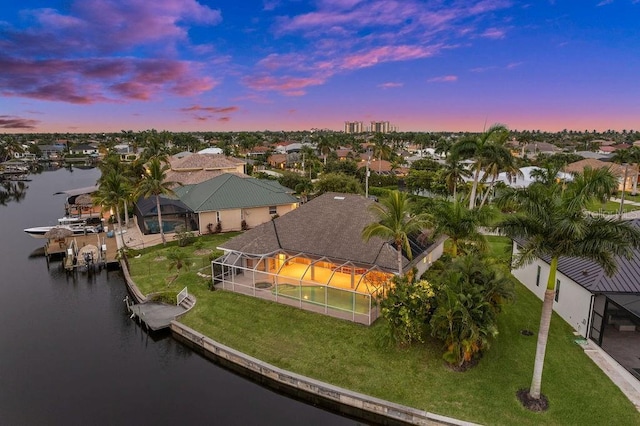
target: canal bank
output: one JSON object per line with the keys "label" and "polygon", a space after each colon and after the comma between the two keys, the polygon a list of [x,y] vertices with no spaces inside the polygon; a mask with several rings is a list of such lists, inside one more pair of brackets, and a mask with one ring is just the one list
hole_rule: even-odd
{"label": "canal bank", "polygon": [[81,269],[75,274],[67,274],[60,260],[47,263],[42,249],[43,241],[25,234],[22,229],[39,225],[54,225],[57,218],[63,215],[64,198],[54,193],[64,189],[85,187],[94,184],[100,175],[98,169],[84,170],[56,169],[32,175],[20,194],[0,206],[0,221],[6,225],[0,244],[0,265],[2,269],[0,308],[0,347],[4,348],[0,357],[0,417],[2,425],[147,425],[197,425],[201,424],[244,425],[270,424],[285,425],[357,425],[356,421],[279,394],[214,363],[172,338],[169,333],[148,333],[131,319],[123,299],[131,295],[120,270],[103,269],[100,273],[88,273]]}
{"label": "canal bank", "polygon": [[[176,318],[169,326],[173,337],[198,353],[215,362],[264,386],[291,397],[342,415],[377,424],[394,425],[447,425],[470,426],[475,424],[394,403],[355,392],[284,370],[226,346],[184,325]],[[131,295],[139,303],[144,303],[149,299],[139,289],[131,277],[126,260],[124,257],[121,261],[121,268]]]}

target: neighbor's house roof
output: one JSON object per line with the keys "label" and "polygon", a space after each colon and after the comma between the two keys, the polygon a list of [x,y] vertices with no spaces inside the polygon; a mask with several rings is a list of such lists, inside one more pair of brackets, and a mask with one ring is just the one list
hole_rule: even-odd
{"label": "neighbor's house roof", "polygon": [[183,185],[190,185],[204,182],[225,173],[235,173],[245,176],[237,169],[244,166],[245,162],[236,158],[215,154],[192,154],[180,157],[173,156],[168,160],[172,170],[167,171],[165,181],[179,183]]}
{"label": "neighbor's house roof", "polygon": [[[360,195],[332,193],[325,193],[287,214],[249,230],[221,245],[221,249],[232,250],[255,255],[262,255],[280,251],[292,253],[301,253],[320,258],[325,257],[332,260],[349,261],[361,265],[374,265],[391,272],[397,271],[397,252],[393,244],[378,237],[373,237],[367,242],[363,241],[362,234],[364,227],[378,220],[376,215],[368,208],[374,201]],[[410,262],[403,253],[402,259],[405,270],[410,266]],[[413,249],[414,262],[420,258],[419,250]],[[421,249],[423,253],[431,245],[427,245]]]}
{"label": "neighbor's house roof", "polygon": [[[160,206],[162,215],[173,214],[179,214],[192,211],[188,207],[178,199],[175,199],[161,194],[160,199]],[[135,203],[136,207],[142,216],[146,217],[157,216],[157,205],[155,195],[147,198],[141,197]]]}
{"label": "neighbor's house roof", "polygon": [[298,199],[291,195],[293,191],[272,180],[258,179],[247,177],[241,177],[235,174],[226,173],[201,183],[193,185],[185,185],[174,189],[177,196],[190,208],[195,212],[216,211],[232,209],[279,205],[297,203]]}
{"label": "neighbor's house roof", "polygon": [[[640,250],[634,250],[632,257],[628,259],[624,257],[616,257],[616,261],[618,266],[615,274],[610,277],[605,274],[603,268],[593,261],[578,258],[562,257],[559,260],[557,270],[572,280],[586,289],[593,293],[605,293],[640,294],[640,255]],[[637,219],[633,221],[634,226],[640,227],[640,220]],[[542,257],[545,262],[550,263],[550,257]],[[524,243],[523,239],[515,242]]]}
{"label": "neighbor's house roof", "polygon": [[[620,165],[614,163],[606,162],[591,158],[585,159],[569,164],[565,167],[563,171],[569,173],[582,173],[587,166],[593,169],[609,168],[612,173],[617,176],[620,177],[624,175],[624,167]],[[630,170],[635,170],[636,166],[634,165],[630,166]]]}
{"label": "neighbor's house roof", "polygon": [[193,154],[178,158],[170,158],[169,161],[172,171],[209,170],[234,169],[240,164],[244,164],[244,161],[235,158],[217,154]]}

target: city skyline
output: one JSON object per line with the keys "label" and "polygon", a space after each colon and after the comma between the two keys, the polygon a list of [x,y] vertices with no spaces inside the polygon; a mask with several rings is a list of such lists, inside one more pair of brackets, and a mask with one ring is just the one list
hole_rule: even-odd
{"label": "city skyline", "polygon": [[20,133],[33,132],[118,132],[122,130],[217,131],[303,130],[322,128],[343,131],[346,122],[389,122],[403,131],[479,131],[496,121],[516,130],[638,130],[640,126],[640,38],[634,18],[640,15],[640,0],[608,0],[576,2],[549,0],[534,2],[499,0],[421,1],[413,0],[247,0],[239,1],[145,0],[29,0],[0,6],[0,132]]}

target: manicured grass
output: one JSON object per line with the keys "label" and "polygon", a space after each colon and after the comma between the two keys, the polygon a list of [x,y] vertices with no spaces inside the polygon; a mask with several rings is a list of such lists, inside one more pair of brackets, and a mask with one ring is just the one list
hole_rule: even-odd
{"label": "manicured grass", "polygon": [[[384,347],[378,344],[383,328],[382,319],[368,327],[229,292],[208,290],[208,281],[197,276],[195,271],[182,272],[174,282],[167,284],[166,277],[176,273],[167,271],[166,263],[153,261],[166,249],[158,247],[157,252],[150,248],[137,259],[130,259],[133,278],[143,292],[160,291],[177,291],[186,284],[197,299],[197,305],[180,321],[215,340],[282,368],[359,392],[439,414],[490,425],[579,425],[640,424],[640,415],[621,392],[584,353],[568,325],[554,314],[547,352],[542,390],[550,398],[550,409],[543,413],[533,413],[521,407],[515,395],[517,389],[529,387],[535,354],[536,336],[524,336],[519,331],[526,329],[537,332],[541,302],[523,286],[516,287],[517,299],[514,304],[506,306],[499,320],[500,334],[477,366],[464,373],[453,372],[443,365],[441,344],[434,340],[407,348]],[[493,252],[499,254],[511,243],[505,237],[490,237]],[[219,235],[206,242],[207,246],[219,244],[224,235]],[[158,267],[146,266],[151,262]]]}
{"label": "manicured grass", "polygon": [[[640,202],[640,194],[633,195],[629,192],[628,191],[625,195],[625,200],[628,200],[636,202]],[[617,196],[617,198],[619,198],[621,197],[621,193],[620,192]]]}
{"label": "manicured grass", "polygon": [[[619,212],[620,204],[619,202],[608,201],[607,203],[601,203],[596,201],[591,203],[587,206],[588,210],[594,212],[608,214],[616,214]],[[640,206],[633,205],[629,204],[624,204],[624,213],[632,211],[640,210]]]}

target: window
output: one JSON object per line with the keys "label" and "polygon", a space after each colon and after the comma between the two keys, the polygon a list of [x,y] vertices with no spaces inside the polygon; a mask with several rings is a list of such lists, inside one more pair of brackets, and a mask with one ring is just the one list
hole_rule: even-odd
{"label": "window", "polygon": [[559,299],[560,285],[561,284],[559,278],[556,282],[555,296],[555,300],[557,303]]}
{"label": "window", "polygon": [[218,210],[216,213],[216,221],[219,222],[220,222],[220,213]]}
{"label": "window", "polygon": [[269,209],[269,213],[270,215],[274,215],[277,214],[277,207],[275,206],[270,206]]}
{"label": "window", "polygon": [[537,286],[541,285],[540,284],[541,268],[541,267],[539,264],[537,267],[536,285]]}

